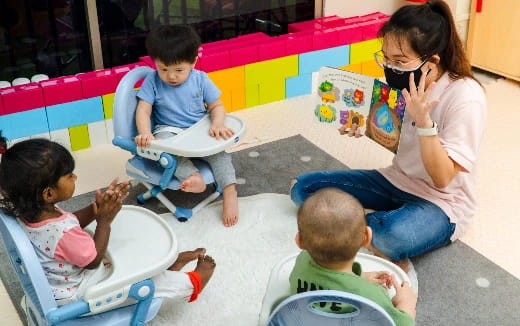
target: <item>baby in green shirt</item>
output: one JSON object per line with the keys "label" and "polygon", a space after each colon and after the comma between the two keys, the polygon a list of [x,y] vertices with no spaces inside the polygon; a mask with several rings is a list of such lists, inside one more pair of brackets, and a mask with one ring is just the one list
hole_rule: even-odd
{"label": "baby in green shirt", "polygon": [[[366,225],[364,209],[357,199],[347,193],[335,188],[324,188],[316,192],[304,201],[298,211],[297,217],[298,225],[298,232],[295,239],[298,246],[302,251],[298,256],[290,277],[290,284],[291,294],[315,290],[339,290],[363,296],[377,303],[389,314],[398,326],[407,325],[414,325],[416,311],[417,295],[406,281],[399,285],[395,276],[385,272],[378,272],[362,273],[360,264],[354,261],[356,255],[360,248],[371,244],[372,230]],[[321,308],[331,311],[343,311],[341,307],[331,304],[331,306]],[[396,294],[391,300],[386,289],[395,286]]]}

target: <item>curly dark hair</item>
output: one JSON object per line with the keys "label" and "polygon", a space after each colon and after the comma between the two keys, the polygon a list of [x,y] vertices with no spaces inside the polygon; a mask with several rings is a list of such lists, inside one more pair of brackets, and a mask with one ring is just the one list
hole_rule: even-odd
{"label": "curly dark hair", "polygon": [[42,194],[45,189],[56,185],[62,176],[72,173],[75,165],[73,157],[67,149],[58,143],[45,139],[31,139],[17,143],[5,151],[0,162],[0,207],[6,214],[32,222],[36,221],[41,212],[44,203]]}

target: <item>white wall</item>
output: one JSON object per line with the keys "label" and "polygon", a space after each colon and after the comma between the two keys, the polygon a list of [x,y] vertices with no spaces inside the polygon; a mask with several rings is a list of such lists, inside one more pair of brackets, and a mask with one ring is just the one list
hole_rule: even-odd
{"label": "white wall", "polygon": [[323,16],[337,15],[344,17],[356,16],[363,15],[378,11],[387,14],[391,14],[403,5],[410,3],[404,0],[403,0],[323,0],[324,6]]}
{"label": "white wall", "polygon": [[[407,4],[416,4],[413,2],[408,2],[404,0],[323,0],[323,16],[327,16],[336,15],[344,17],[356,16],[363,15],[378,11],[389,15],[396,11],[400,7]],[[471,0],[445,0],[449,5],[453,13],[459,34],[464,42],[466,40],[467,30]]]}

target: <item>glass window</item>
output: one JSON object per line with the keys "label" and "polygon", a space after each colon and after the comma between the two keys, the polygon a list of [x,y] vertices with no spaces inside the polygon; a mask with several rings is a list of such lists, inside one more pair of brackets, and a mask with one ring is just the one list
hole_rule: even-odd
{"label": "glass window", "polygon": [[97,4],[104,65],[110,67],[135,62],[141,56],[146,55],[144,40],[148,31],[158,24],[190,24],[198,31],[203,43],[231,38],[239,35],[260,32],[275,35],[286,33],[288,24],[298,21],[314,19],[315,0],[271,0],[265,1],[251,0],[122,0],[102,1],[98,0]]}
{"label": "glass window", "polygon": [[[136,62],[142,56],[146,55],[144,41],[149,29],[158,24],[190,24],[198,31],[203,43],[225,39],[255,32],[262,32],[273,35],[286,33],[288,24],[314,18],[315,0],[137,0],[96,0],[103,61],[105,68]],[[36,74],[47,74],[50,78],[93,70],[85,9],[85,1],[65,0],[0,0],[0,80],[11,81],[18,77],[30,78]]]}
{"label": "glass window", "polygon": [[52,77],[73,74],[78,72],[92,70],[91,56],[83,1],[54,0],[50,1],[36,0],[31,1],[3,0],[0,3],[0,80],[11,81],[18,77],[25,77],[30,79],[33,75],[42,73]]}

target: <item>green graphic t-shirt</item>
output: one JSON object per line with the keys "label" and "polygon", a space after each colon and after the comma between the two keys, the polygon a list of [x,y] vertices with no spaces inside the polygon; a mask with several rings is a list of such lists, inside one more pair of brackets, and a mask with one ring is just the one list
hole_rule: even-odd
{"label": "green graphic t-shirt", "polygon": [[[371,283],[362,276],[361,264],[354,262],[353,269],[354,274],[337,271],[325,268],[314,262],[307,251],[303,250],[296,259],[296,262],[290,276],[290,283],[291,295],[308,291],[321,290],[335,290],[347,292],[365,297],[373,301],[382,307],[392,318],[397,326],[402,326],[415,325],[414,321],[409,314],[394,307],[388,294],[386,289],[380,285]],[[345,312],[344,308],[329,306],[331,307],[320,307],[328,311]]]}

